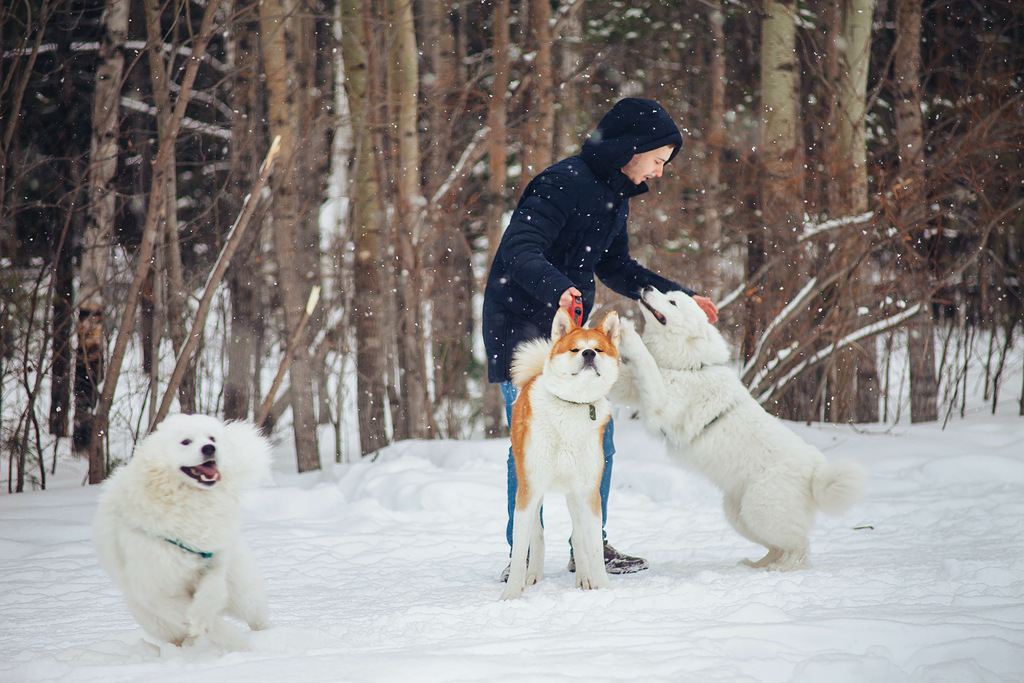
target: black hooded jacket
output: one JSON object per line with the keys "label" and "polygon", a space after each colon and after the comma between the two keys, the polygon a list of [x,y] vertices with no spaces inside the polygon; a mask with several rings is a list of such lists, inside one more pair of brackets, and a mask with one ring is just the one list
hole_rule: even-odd
{"label": "black hooded jacket", "polygon": [[683,137],[667,112],[654,101],[630,97],[618,102],[603,118],[594,132],[585,140],[580,153],[554,164],[535,177],[526,188],[497,249],[485,289],[482,318],[489,382],[508,381],[512,350],[523,341],[549,335],[561,294],[574,285],[583,294],[584,318],[590,314],[595,294],[594,275],[619,294],[636,299],[643,288],[650,285],[664,291],[691,291],[638,265],[629,254],[627,223],[630,198],[648,191],[647,183],[636,185],[620,171],[634,155],[670,145],[675,147],[669,160],[679,152]]}

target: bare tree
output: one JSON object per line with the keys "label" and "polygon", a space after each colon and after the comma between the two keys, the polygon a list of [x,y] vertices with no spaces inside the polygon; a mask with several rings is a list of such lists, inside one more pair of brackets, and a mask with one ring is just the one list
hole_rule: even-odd
{"label": "bare tree", "polygon": [[526,118],[523,183],[526,182],[553,162],[554,124],[553,65],[552,57],[551,8],[550,0],[529,0],[529,30],[534,57],[530,76],[532,83],[529,89],[529,114]]}
{"label": "bare tree", "polygon": [[[832,207],[834,217],[862,216],[868,209],[867,158],[865,136],[867,101],[867,85],[874,0],[845,0],[841,5],[839,39],[840,49],[840,80],[837,114],[834,124],[838,132],[835,165],[839,204]],[[840,351],[833,369],[828,410],[829,419],[836,422],[876,422],[879,415],[879,391],[874,338],[869,338],[863,346],[846,348]],[[859,275],[844,282],[839,305],[843,310],[842,317],[851,321],[857,321],[856,310],[869,298],[868,273],[872,262],[865,258]],[[863,231],[854,226],[843,239],[842,258],[855,259],[864,249]]]}
{"label": "bare tree", "polygon": [[[89,186],[89,209],[80,268],[75,381],[75,411],[73,441],[76,450],[85,451],[94,441],[95,431],[93,410],[97,404],[99,388],[104,381],[105,359],[104,313],[106,309],[105,290],[110,278],[109,269],[116,201],[112,180],[117,167],[120,100],[124,69],[124,46],[127,36],[129,13],[129,0],[108,0],[103,16],[104,30],[100,45],[100,59],[97,69],[92,115],[93,127],[88,178]],[[105,477],[102,450],[90,450],[90,483],[96,483]]]}
{"label": "bare tree", "polygon": [[171,171],[174,152],[174,141],[185,117],[185,110],[190,99],[200,63],[213,34],[214,17],[219,6],[219,0],[209,0],[200,28],[195,38],[171,117],[168,122],[167,135],[161,142],[153,167],[152,187],[140,244],[137,254],[136,270],[124,302],[114,346],[98,403],[88,448],[89,458],[89,483],[100,483],[105,476],[105,461],[103,443],[108,427],[110,411],[129,339],[132,333],[142,287],[149,275],[154,248],[160,235],[159,207],[168,175]]}
{"label": "bare tree", "polygon": [[[508,93],[510,81],[510,31],[509,27],[510,11],[509,0],[495,0],[492,24],[492,82],[487,111],[488,134],[488,157],[489,169],[487,191],[489,200],[486,219],[487,263],[491,264],[502,236],[504,214],[507,209],[507,149]],[[496,385],[485,384],[483,417],[485,433],[495,436],[503,432],[504,425],[504,412],[503,401]]]}
{"label": "bare tree", "polygon": [[[188,310],[185,299],[187,292],[178,237],[178,197],[177,174],[173,168],[168,175],[164,195],[157,198],[161,223],[162,245],[159,256],[165,266],[152,276],[166,279],[166,286],[157,289],[166,293],[167,307],[167,324],[175,355],[179,354],[186,343]],[[173,111],[170,96],[170,79],[175,63],[165,52],[161,20],[163,5],[159,0],[145,0],[147,47],[152,93],[155,100],[158,138],[161,143]],[[178,398],[183,413],[196,412],[196,363],[190,363],[188,370],[179,387]],[[159,348],[160,329],[157,325],[153,331],[155,348]],[[152,372],[156,372],[158,364],[154,361]]]}
{"label": "bare tree", "polygon": [[[768,0],[762,20],[761,69],[761,105],[762,127],[759,151],[762,172],[760,194],[763,224],[752,227],[748,236],[747,275],[751,281],[746,300],[747,317],[743,342],[743,355],[748,359],[757,357],[755,351],[768,323],[783,307],[792,288],[791,278],[798,253],[796,238],[801,216],[801,156],[797,135],[799,116],[795,101],[799,70],[795,50],[796,28],[795,2]],[[789,342],[784,334],[772,342],[774,348],[780,348]],[[783,267],[767,267],[769,259]]]}
{"label": "bare tree", "polygon": [[390,21],[388,71],[391,103],[396,114],[397,164],[393,175],[397,188],[395,235],[396,241],[396,296],[398,323],[397,347],[399,380],[401,392],[395,428],[397,436],[420,438],[428,436],[432,422],[426,383],[425,337],[423,329],[423,305],[422,296],[424,280],[423,263],[424,200],[421,185],[417,98],[419,94],[418,56],[412,7],[412,0],[388,0],[387,7]]}
{"label": "bare tree", "polygon": [[388,444],[385,411],[386,388],[385,383],[384,319],[381,314],[383,258],[381,235],[381,210],[376,151],[371,126],[372,99],[375,95],[371,89],[369,50],[373,47],[369,20],[365,16],[363,0],[344,0],[342,12],[342,46],[346,68],[346,82],[356,138],[356,163],[353,175],[352,220],[354,255],[354,291],[352,317],[354,324],[357,382],[357,408],[361,454],[365,456],[376,452]]}
{"label": "bare tree", "polygon": [[[231,311],[230,337],[227,341],[227,370],[224,389],[224,416],[228,419],[243,419],[251,415],[260,400],[259,372],[261,353],[266,329],[260,303],[267,296],[263,281],[264,275],[261,265],[259,219],[255,219],[255,224],[244,236],[227,274]],[[245,0],[235,0],[236,18],[229,26],[228,53],[231,64],[230,97],[233,116],[230,148],[231,170],[228,181],[229,205],[236,211],[240,209],[258,174],[259,150],[265,137],[262,92],[260,88],[261,66],[259,44],[259,29],[256,2],[240,7]]]}
{"label": "bare tree", "polygon": [[[920,244],[927,221],[927,201],[920,87],[921,57],[921,0],[898,0],[896,4],[896,44],[894,49],[893,72],[895,89],[896,133],[899,156],[899,177],[893,193],[899,200],[897,220],[901,232],[907,234],[913,248]],[[934,325],[930,306],[924,306],[921,314],[911,320],[907,329],[911,408],[911,422],[934,421],[938,419],[936,361]],[[909,298],[930,301],[933,285],[929,280],[929,269],[916,248],[907,249],[908,269],[906,287]]]}
{"label": "bare tree", "polygon": [[[316,110],[313,92],[316,72],[311,17],[298,11],[298,5],[290,0],[266,0],[260,3],[260,33],[268,102],[268,133],[281,139],[281,172],[275,176],[274,197],[271,212],[280,294],[286,329],[295,330],[302,319],[309,293],[319,282],[318,240],[313,229],[318,204],[307,193],[310,189],[310,156],[317,151],[314,141],[310,139]],[[294,439],[299,472],[320,468],[313,387],[313,375],[308,343],[298,345],[289,370]]]}

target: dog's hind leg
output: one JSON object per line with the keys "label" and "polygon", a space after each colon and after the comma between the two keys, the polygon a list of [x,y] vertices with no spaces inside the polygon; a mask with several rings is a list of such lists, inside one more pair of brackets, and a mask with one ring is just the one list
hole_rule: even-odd
{"label": "dog's hind leg", "polygon": [[[523,507],[516,506],[513,515],[512,549],[509,576],[504,591],[499,599],[504,600],[515,599],[521,597],[527,583],[527,564],[531,544],[530,540],[536,536],[534,525],[540,527],[539,512],[542,496],[536,496],[526,502]],[[539,576],[533,575],[533,583],[539,580]]]}
{"label": "dog's hind leg", "polygon": [[[743,562],[749,566],[774,571],[788,571],[808,566],[809,543],[807,535],[809,521],[813,519],[813,510],[799,504],[800,498],[779,485],[777,480],[760,485],[757,481],[747,489],[735,509],[736,520],[730,519],[736,529],[744,536],[768,548],[768,553],[756,562]],[[727,503],[727,514],[730,507]]]}

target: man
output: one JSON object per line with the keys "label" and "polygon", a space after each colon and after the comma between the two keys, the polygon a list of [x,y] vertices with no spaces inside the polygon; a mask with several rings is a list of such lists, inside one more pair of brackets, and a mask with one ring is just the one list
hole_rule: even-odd
{"label": "man", "polygon": [[[512,352],[521,342],[549,335],[557,308],[569,308],[574,297],[582,297],[585,320],[594,305],[595,275],[615,292],[637,300],[643,288],[651,285],[662,291],[683,290],[693,296],[693,292],[639,265],[630,257],[626,230],[630,198],[648,191],[647,181],[661,176],[665,165],[678,153],[682,143],[680,131],[665,109],[652,100],[629,98],[617,102],[583,144],[580,154],[558,162],[535,177],[525,189],[496,252],[485,289],[482,320],[489,381],[501,384],[509,423],[516,390],[509,377]],[[646,560],[621,554],[605,541],[606,571],[614,574],[631,573],[648,568]],[[607,520],[607,503],[614,450],[612,422],[608,422],[604,442],[605,464],[601,485],[602,523]],[[511,547],[512,523],[517,486],[514,462],[510,449],[508,464],[508,541]],[[695,297],[713,323],[717,318],[717,310],[709,298]]]}

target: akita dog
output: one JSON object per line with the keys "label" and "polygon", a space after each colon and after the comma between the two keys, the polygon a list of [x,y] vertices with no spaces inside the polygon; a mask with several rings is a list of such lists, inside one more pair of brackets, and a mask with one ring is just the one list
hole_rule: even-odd
{"label": "akita dog", "polygon": [[680,461],[704,474],[723,490],[726,518],[740,535],[767,548],[767,554],[758,561],[743,561],[750,566],[770,570],[791,570],[806,566],[809,549],[808,533],[817,511],[836,515],[857,500],[864,484],[864,468],[852,461],[828,461],[818,449],[802,440],[775,417],[767,413],[749,393],[733,369],[727,365],[730,355],[726,342],[695,301],[683,292],[664,293],[646,288],[640,298],[645,324],[642,340],[629,322],[622,323],[623,373],[614,395],[638,406],[649,425],[666,435]]}
{"label": "akita dog", "polygon": [[564,309],[559,309],[553,321],[551,340],[539,339],[519,345],[513,356],[512,379],[519,392],[512,410],[511,441],[518,485],[513,516],[512,549],[509,578],[501,600],[520,598],[526,585],[533,585],[542,577],[544,545],[540,513],[543,496],[549,492],[565,493],[572,524],[571,539],[576,567],[576,586],[583,589],[610,588],[603,557],[600,485],[604,468],[603,435],[612,412],[607,397],[618,376],[619,317],[614,311],[607,314],[596,330],[576,326]]}

